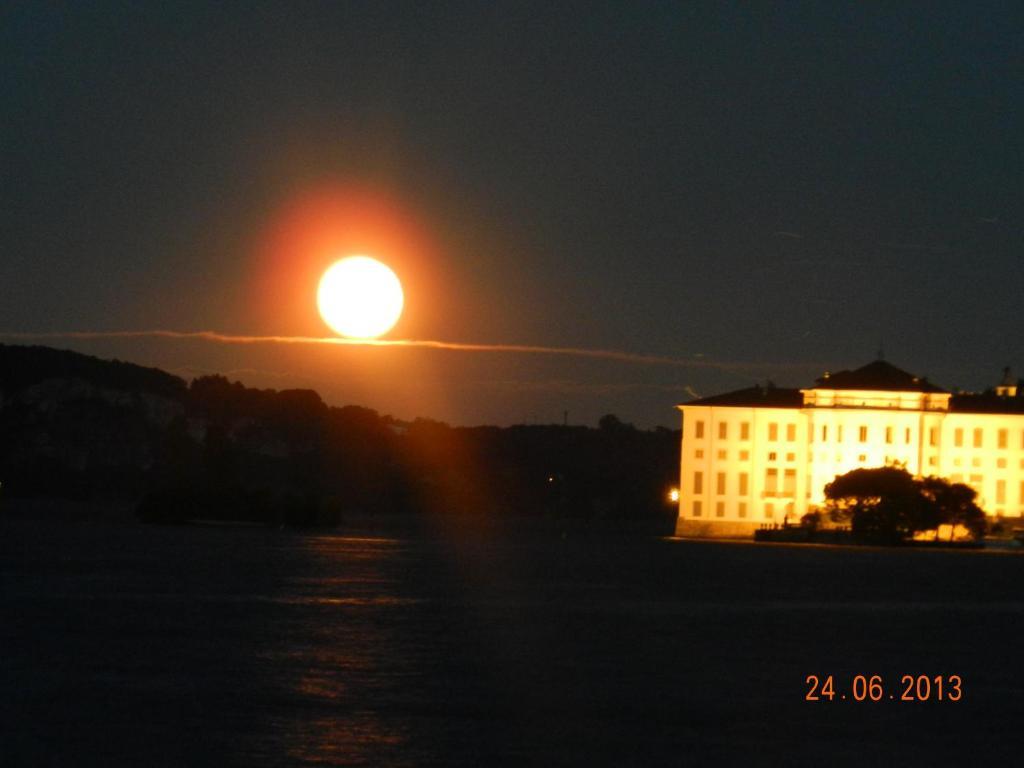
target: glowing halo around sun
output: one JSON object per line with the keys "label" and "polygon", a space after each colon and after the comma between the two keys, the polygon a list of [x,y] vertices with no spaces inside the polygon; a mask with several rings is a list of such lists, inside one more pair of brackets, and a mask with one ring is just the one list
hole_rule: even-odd
{"label": "glowing halo around sun", "polygon": [[325,323],[339,335],[357,339],[371,339],[381,336],[393,327],[402,313],[404,296],[400,281],[392,270],[380,261],[364,255],[358,255],[341,259],[330,266],[320,279],[317,295],[318,309]]}

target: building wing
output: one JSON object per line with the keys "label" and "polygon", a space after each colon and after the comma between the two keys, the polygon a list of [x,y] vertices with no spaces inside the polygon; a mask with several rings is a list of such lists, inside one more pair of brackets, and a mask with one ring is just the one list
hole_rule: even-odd
{"label": "building wing", "polygon": [[968,484],[978,492],[980,506],[993,516],[1024,518],[1024,400],[1006,371],[1001,385],[984,394],[957,394],[879,359],[857,369],[824,374],[811,387],[800,389],[757,385],[679,404],[683,416],[677,533],[683,535],[750,536],[759,526],[798,522],[803,514],[824,504],[824,486],[837,476],[858,468],[899,465],[916,475],[933,475]]}

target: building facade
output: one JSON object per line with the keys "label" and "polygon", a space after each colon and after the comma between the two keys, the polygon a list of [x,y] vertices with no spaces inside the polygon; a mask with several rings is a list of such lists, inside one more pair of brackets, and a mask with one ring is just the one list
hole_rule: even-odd
{"label": "building facade", "polygon": [[746,537],[762,525],[796,524],[804,514],[825,504],[824,486],[849,470],[899,464],[915,475],[933,475],[972,486],[978,493],[977,503],[990,517],[1024,517],[1024,395],[1005,371],[1001,385],[983,394],[955,394],[880,360],[855,370],[823,375],[811,388],[795,389],[756,386],[682,404],[682,436],[677,536]]}

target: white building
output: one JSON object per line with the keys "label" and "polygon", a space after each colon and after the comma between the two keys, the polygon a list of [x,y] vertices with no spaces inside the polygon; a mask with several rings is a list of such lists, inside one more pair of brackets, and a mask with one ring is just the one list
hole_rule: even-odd
{"label": "white building", "polygon": [[823,375],[810,389],[755,387],[704,398],[677,406],[682,412],[682,444],[677,535],[724,537],[748,536],[764,524],[798,523],[805,513],[824,504],[824,487],[836,477],[856,468],[901,464],[913,475],[935,475],[972,486],[978,493],[977,503],[992,517],[1024,517],[1024,396],[1006,374],[1001,385],[983,394],[954,394],[880,360],[855,370]]}

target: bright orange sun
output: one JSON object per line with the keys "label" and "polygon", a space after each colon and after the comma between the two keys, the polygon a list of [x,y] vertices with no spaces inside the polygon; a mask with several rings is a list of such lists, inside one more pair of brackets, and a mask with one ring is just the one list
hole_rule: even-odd
{"label": "bright orange sun", "polygon": [[351,338],[372,339],[384,334],[394,326],[402,313],[404,298],[401,284],[393,271],[383,263],[367,256],[358,255],[339,260],[327,269],[320,280],[317,297],[319,311],[325,323],[338,334]]}

